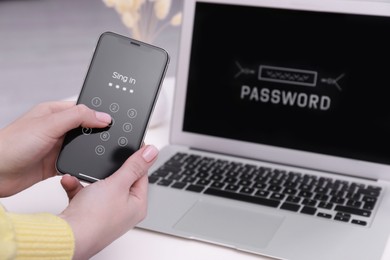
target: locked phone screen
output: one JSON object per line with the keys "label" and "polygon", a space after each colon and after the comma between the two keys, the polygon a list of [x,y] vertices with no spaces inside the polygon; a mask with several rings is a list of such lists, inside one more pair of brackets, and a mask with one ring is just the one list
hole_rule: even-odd
{"label": "locked phone screen", "polygon": [[80,127],[71,131],[66,135],[63,147],[57,162],[57,169],[63,173],[68,173],[82,179],[92,182],[107,177],[116,171],[130,155],[140,148],[157,95],[166,70],[168,59],[167,53],[162,49],[111,33],[103,33],[99,40],[77,103],[85,105],[97,111],[105,112],[111,115],[112,121],[110,126],[100,129],[95,129]]}

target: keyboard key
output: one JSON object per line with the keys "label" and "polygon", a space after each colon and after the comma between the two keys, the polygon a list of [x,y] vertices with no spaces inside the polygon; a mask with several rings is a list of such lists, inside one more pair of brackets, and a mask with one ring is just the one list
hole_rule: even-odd
{"label": "keyboard key", "polygon": [[304,199],[302,202],[302,204],[307,206],[314,207],[316,206],[317,202],[316,200],[308,199]]}
{"label": "keyboard key", "polygon": [[370,190],[382,191],[381,190],[382,188],[378,186],[368,185],[367,189]]}
{"label": "keyboard key", "polygon": [[212,175],[210,178],[210,180],[219,181],[223,179],[223,176],[221,175]]}
{"label": "keyboard key", "polygon": [[160,178],[155,176],[149,176],[148,179],[150,184],[153,184],[157,182]]}
{"label": "keyboard key", "polygon": [[314,215],[316,212],[316,208],[311,207],[307,206],[304,206],[300,212],[301,213],[310,215]]}
{"label": "keyboard key", "polygon": [[207,172],[201,171],[195,174],[194,175],[193,177],[196,177],[202,179],[206,179],[211,175]]}
{"label": "keyboard key", "polygon": [[302,197],[309,198],[311,198],[313,195],[313,193],[308,191],[301,191],[298,195]]}
{"label": "keyboard key", "polygon": [[253,188],[261,189],[262,190],[266,188],[267,186],[267,184],[261,183],[255,183],[253,186]]}
{"label": "keyboard key", "polygon": [[285,196],[285,195],[278,193],[273,193],[270,197],[270,199],[281,200],[283,200]]}
{"label": "keyboard key", "polygon": [[299,189],[303,191],[305,191],[309,192],[313,190],[313,186],[311,185],[305,184],[301,184],[303,185],[300,185]]}
{"label": "keyboard key", "polygon": [[211,185],[211,187],[221,189],[225,186],[225,184],[221,182],[213,182]]}
{"label": "keyboard key", "polygon": [[280,186],[274,185],[270,185],[267,190],[269,191],[276,192],[280,191],[282,188]]}
{"label": "keyboard key", "polygon": [[245,194],[251,194],[255,191],[253,190],[255,189],[247,187],[243,187],[239,192]]}
{"label": "keyboard key", "polygon": [[344,204],[345,200],[344,198],[338,197],[332,197],[330,201],[331,202],[337,204]]}
{"label": "keyboard key", "polygon": [[169,176],[168,179],[172,180],[179,181],[183,178],[183,175],[181,174],[173,174]]}
{"label": "keyboard key", "polygon": [[372,189],[359,189],[357,193],[360,194],[367,196],[374,197],[378,197],[380,192],[380,190]]}
{"label": "keyboard key", "polygon": [[210,188],[209,188],[205,190],[204,194],[212,195],[217,196],[233,199],[248,202],[262,205],[272,207],[277,207],[280,205],[280,201],[268,199],[256,196],[252,196],[239,193],[235,193],[227,191]]}
{"label": "keyboard key", "polygon": [[283,185],[287,188],[295,189],[298,185],[298,182],[292,181],[288,181]]}
{"label": "keyboard key", "polygon": [[371,213],[370,211],[361,209],[354,208],[345,206],[338,205],[335,207],[335,211],[343,212],[366,217],[370,217]]}
{"label": "keyboard key", "polygon": [[295,195],[297,192],[297,190],[293,188],[285,188],[282,192],[282,193],[290,195]]}
{"label": "keyboard key", "polygon": [[229,191],[234,191],[234,192],[238,190],[239,188],[239,186],[237,186],[239,185],[229,184],[224,188]]}
{"label": "keyboard key", "polygon": [[175,182],[171,187],[175,188],[180,189],[184,188],[187,184],[188,183],[180,182]]}
{"label": "keyboard key", "polygon": [[164,170],[159,169],[159,170],[156,171],[151,174],[151,176],[158,177],[163,177],[161,178],[167,177],[170,173],[170,171]]}
{"label": "keyboard key", "polygon": [[324,187],[318,187],[313,191],[317,193],[317,194],[321,194],[326,195],[328,193],[329,189]]}
{"label": "keyboard key", "polygon": [[364,204],[363,209],[368,210],[373,210],[375,205],[375,203],[367,202],[365,203]]}
{"label": "keyboard key", "polygon": [[270,193],[271,192],[260,190],[256,192],[255,195],[258,196],[263,197],[267,197]]}
{"label": "keyboard key", "polygon": [[169,186],[173,181],[165,179],[161,179],[157,184],[163,186]]}
{"label": "keyboard key", "polygon": [[333,205],[333,203],[320,202],[318,206],[318,207],[326,209],[330,209],[328,210],[332,209]]}
{"label": "keyboard key", "polygon": [[233,177],[228,177],[223,180],[223,181],[228,183],[233,184],[237,183],[237,178]]}
{"label": "keyboard key", "polygon": [[317,213],[317,216],[320,217],[330,219],[332,218],[332,215],[330,214],[325,213],[321,212]]}
{"label": "keyboard key", "polygon": [[329,198],[329,197],[328,195],[320,194],[316,194],[314,198],[315,199],[317,200],[326,202]]}
{"label": "keyboard key", "polygon": [[202,192],[205,187],[204,186],[194,185],[193,184],[189,185],[186,189],[187,190],[197,192]]}
{"label": "keyboard key", "polygon": [[349,221],[351,217],[351,215],[349,214],[338,212],[334,218],[336,220],[345,222],[349,222]]}
{"label": "keyboard key", "polygon": [[280,208],[283,209],[296,212],[299,211],[300,207],[300,205],[286,202],[285,203],[284,202]]}
{"label": "keyboard key", "polygon": [[301,198],[292,196],[288,196],[286,200],[286,201],[294,203],[299,203],[301,200]]}
{"label": "keyboard key", "polygon": [[202,179],[198,180],[196,184],[199,185],[204,186],[208,186],[206,185],[210,184],[211,181],[209,180]]}
{"label": "keyboard key", "polygon": [[376,203],[377,199],[377,198],[365,196],[362,200],[365,202],[367,202]]}
{"label": "keyboard key", "polygon": [[351,222],[351,223],[359,225],[366,226],[367,224],[367,222],[365,221],[353,219]]}
{"label": "keyboard key", "polygon": [[246,180],[242,180],[240,181],[239,181],[238,185],[239,185],[247,187],[253,186],[251,185],[253,184],[252,181]]}
{"label": "keyboard key", "polygon": [[348,200],[347,204],[345,205],[356,208],[360,208],[360,207],[362,204],[362,202],[354,200]]}

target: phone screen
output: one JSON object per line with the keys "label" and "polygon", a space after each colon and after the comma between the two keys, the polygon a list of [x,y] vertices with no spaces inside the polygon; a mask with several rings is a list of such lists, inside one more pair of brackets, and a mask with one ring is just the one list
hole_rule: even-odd
{"label": "phone screen", "polygon": [[109,113],[113,120],[109,127],[101,129],[93,129],[80,127],[71,131],[66,135],[63,146],[57,161],[58,172],[71,174],[81,179],[91,182],[105,178],[115,172],[129,156],[139,149],[142,143],[152,110],[156,101],[162,81],[166,71],[169,59],[167,52],[160,48],[119,35],[109,32],[101,34],[97,45],[77,103],[85,105],[97,111]]}

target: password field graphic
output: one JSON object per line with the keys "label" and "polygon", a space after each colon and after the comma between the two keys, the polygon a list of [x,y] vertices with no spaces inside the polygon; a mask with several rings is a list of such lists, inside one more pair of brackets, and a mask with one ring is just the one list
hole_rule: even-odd
{"label": "password field graphic", "polygon": [[317,83],[317,72],[308,70],[302,70],[290,68],[270,66],[264,65],[260,65],[258,79],[262,81],[278,82],[279,83],[298,85],[306,86],[315,87]]}

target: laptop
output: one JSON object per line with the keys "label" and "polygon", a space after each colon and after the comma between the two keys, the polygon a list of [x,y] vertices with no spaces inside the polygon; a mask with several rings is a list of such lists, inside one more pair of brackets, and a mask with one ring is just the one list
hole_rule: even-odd
{"label": "laptop", "polygon": [[148,215],[139,227],[176,236],[203,241],[278,259],[305,260],[381,259],[390,231],[390,40],[390,4],[383,2],[352,1],[260,0],[185,0],[170,138],[170,144],[161,150],[158,160],[149,173],[150,190]]}

